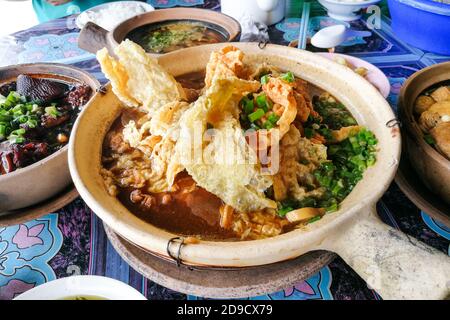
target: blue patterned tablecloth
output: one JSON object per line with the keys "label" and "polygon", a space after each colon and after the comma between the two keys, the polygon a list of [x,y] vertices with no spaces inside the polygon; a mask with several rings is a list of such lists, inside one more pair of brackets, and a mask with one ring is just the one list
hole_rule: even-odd
{"label": "blue patterned tablecloth", "polygon": [[[23,224],[0,229],[0,299],[12,299],[18,294],[41,284],[58,278],[81,274],[92,274],[108,276],[128,283],[151,299],[196,299],[160,286],[142,276],[121,259],[107,239],[102,224],[80,198],[61,209],[38,219]],[[105,80],[93,55],[80,50],[77,46],[78,30],[74,23],[75,15],[43,24],[0,39],[0,65],[44,61],[59,62],[77,66],[93,74],[101,81]],[[405,44],[393,35],[388,17],[383,17],[380,29],[371,31],[371,37],[350,39],[336,51],[360,57],[378,66],[388,77],[391,83],[391,93],[388,99],[395,111],[398,92],[402,84],[413,72],[432,64],[450,60],[450,57],[436,56]],[[313,299],[381,299],[342,259],[338,258],[308,279],[282,291],[250,299],[292,299],[296,300]],[[449,253],[450,229],[431,218],[409,201],[393,183],[378,204],[378,211],[383,221],[407,233],[444,252]],[[291,41],[297,39],[300,25],[304,23],[308,25],[308,36],[319,28],[337,22],[327,17],[319,5],[313,4],[309,22],[302,22],[300,18],[288,18],[269,29],[271,42],[287,45]],[[177,6],[196,6],[216,10],[221,9],[217,0],[148,0],[151,4],[158,8]],[[353,29],[368,30],[365,19],[350,23]]]}

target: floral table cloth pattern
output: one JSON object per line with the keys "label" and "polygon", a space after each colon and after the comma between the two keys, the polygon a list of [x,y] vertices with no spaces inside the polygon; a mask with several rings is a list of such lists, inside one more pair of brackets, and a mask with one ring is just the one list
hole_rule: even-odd
{"label": "floral table cloth pattern", "polygon": [[[21,293],[45,282],[58,278],[82,274],[92,274],[108,276],[128,283],[151,299],[201,299],[182,294],[160,286],[142,276],[122,260],[107,239],[102,223],[80,198],[61,209],[35,220],[19,225],[0,229],[0,299],[11,299]],[[50,61],[71,64],[90,72],[102,82],[106,81],[93,55],[78,49],[76,43],[79,31],[73,24],[74,16],[53,21],[17,33],[0,40],[0,65],[40,61]],[[337,52],[358,56],[378,66],[388,77],[391,83],[391,94],[388,99],[395,111],[398,92],[403,82],[414,72],[434,63],[450,60],[450,57],[437,56],[411,47],[397,39],[391,30],[389,18],[383,17],[380,30],[373,30],[370,37],[352,39],[337,48]],[[257,300],[278,299],[295,300],[318,299],[381,299],[350,267],[338,258],[308,279],[282,291],[251,298]],[[378,204],[378,212],[383,221],[405,232],[446,253],[450,253],[450,229],[421,212],[393,183]],[[285,45],[298,38],[298,30],[301,20],[297,17],[291,17],[269,28],[271,42]],[[217,10],[221,8],[218,0],[148,0],[156,8],[179,6],[196,6]],[[307,36],[311,36],[318,28],[339,22],[325,16],[321,7],[313,5]],[[368,30],[365,19],[349,23],[352,28],[358,30]]]}

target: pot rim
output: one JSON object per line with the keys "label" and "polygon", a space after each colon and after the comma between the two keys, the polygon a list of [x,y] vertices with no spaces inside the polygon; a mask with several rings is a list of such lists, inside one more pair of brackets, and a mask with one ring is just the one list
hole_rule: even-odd
{"label": "pot rim", "polygon": [[[80,68],[69,65],[57,63],[47,63],[29,63],[13,65],[2,67],[0,67],[0,72],[3,72],[12,68],[46,67],[57,70],[64,69],[70,69],[82,74],[91,81],[91,84],[87,83],[91,88],[93,92],[91,99],[95,96],[95,92],[100,86],[100,82],[93,76],[87,72]],[[28,166],[21,168],[10,173],[4,175],[0,175],[0,183],[9,180],[11,180],[20,175],[29,173],[30,172],[50,161],[67,153],[68,149],[68,142],[64,147],[50,155]],[[37,73],[48,75],[63,76],[67,78],[72,78],[81,83],[86,82],[78,78],[59,74],[55,70],[55,72],[48,71]],[[27,74],[33,74],[31,71]],[[92,85],[96,85],[95,89]]]}
{"label": "pot rim", "polygon": [[[400,92],[398,101],[399,113],[402,116],[403,120],[402,124],[417,144],[434,160],[445,167],[447,167],[450,172],[450,161],[443,155],[423,140],[423,133],[420,129],[413,113],[413,108],[406,106],[406,94],[412,84],[417,78],[430,71],[444,66],[450,68],[450,61],[441,63],[429,66],[416,72],[407,79],[402,86]],[[428,88],[424,88],[410,103],[413,103],[423,91]],[[409,122],[411,118],[413,122]],[[439,81],[434,84],[440,83]]]}
{"label": "pot rim", "polygon": [[[232,42],[238,39],[241,34],[242,29],[240,23],[234,18],[226,14],[209,9],[189,8],[172,8],[160,9],[148,12],[146,12],[130,18],[117,25],[114,29],[109,32],[107,36],[111,43],[113,48],[119,45],[119,41],[123,41],[128,33],[135,29],[145,25],[158,23],[169,20],[165,19],[158,19],[152,22],[139,24],[134,23],[134,27],[127,30],[123,38],[118,37],[118,32],[122,26],[134,20],[138,21],[140,19],[145,16],[149,16],[157,14],[175,12],[175,16],[184,16],[184,18],[176,18],[176,17],[170,20],[174,20],[193,20],[210,23],[218,26],[229,32],[227,42]],[[217,17],[221,17],[222,16],[229,20],[236,28],[236,32],[235,30],[234,33],[230,33],[228,29],[217,23],[211,22],[209,18],[203,19],[196,18],[190,19],[190,14],[193,13],[205,13],[205,11],[209,15],[213,15]],[[154,52],[149,54],[155,54]]]}
{"label": "pot rim", "polygon": [[[392,135],[392,131],[385,127],[385,123],[374,123],[373,127],[377,126],[383,134],[386,150],[380,152],[386,156],[379,159],[374,167],[369,168],[364,177],[358,184],[362,195],[348,206],[350,195],[343,202],[340,210],[325,216],[320,220],[314,223],[278,236],[266,239],[233,242],[221,241],[202,241],[197,244],[183,246],[180,258],[184,263],[199,266],[207,266],[242,267],[266,264],[285,260],[299,256],[307,251],[318,249],[326,236],[354,219],[356,214],[371,211],[364,209],[373,207],[394,178],[400,157],[401,147],[401,137],[399,133]],[[69,166],[72,178],[81,196],[97,215],[116,232],[129,241],[139,245],[151,243],[155,253],[167,255],[167,246],[171,244],[171,239],[182,236],[165,231],[141,220],[127,209],[115,198],[110,197],[111,205],[114,209],[114,214],[104,206],[106,202],[96,199],[94,195],[89,189],[90,185],[104,188],[103,184],[93,178],[86,179],[87,175],[78,170],[78,160],[75,152],[79,127],[82,122],[86,122],[89,106],[87,106],[77,120],[74,126],[74,138],[69,141]],[[338,72],[354,80],[365,94],[375,99],[382,107],[383,112],[381,117],[384,121],[395,117],[392,109],[375,87],[349,69],[325,58],[310,52],[278,45],[269,44],[266,48],[272,50],[263,57],[273,56],[282,60],[289,59],[292,63],[301,64],[299,52],[303,58],[315,59],[317,63],[322,64],[322,70],[328,70],[327,66],[333,66]],[[201,49],[205,53],[230,44],[221,44],[201,46],[178,50],[160,57],[162,60],[175,56],[182,55],[186,56],[188,52],[199,54]],[[249,51],[253,54],[258,50],[258,43],[232,43],[237,47],[242,49],[245,54]],[[377,177],[376,183],[371,185],[371,189],[362,186],[372,177]],[[267,252],[277,253],[278,258],[268,257]],[[211,254],[205,254],[214,250],[214,262],[211,262]],[[105,189],[100,191],[103,195],[107,193]],[[299,255],[298,250],[304,251]],[[285,248],[289,243],[289,249]],[[174,250],[178,246],[173,245]],[[265,255],[260,254],[264,251]]]}

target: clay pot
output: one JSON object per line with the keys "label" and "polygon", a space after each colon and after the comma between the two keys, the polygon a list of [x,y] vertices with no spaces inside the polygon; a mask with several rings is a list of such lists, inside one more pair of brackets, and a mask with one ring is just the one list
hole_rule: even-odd
{"label": "clay pot", "polygon": [[401,90],[398,103],[400,119],[404,127],[404,133],[405,150],[412,165],[425,185],[434,193],[441,197],[445,201],[450,205],[450,161],[441,154],[424,140],[422,130],[420,129],[413,112],[415,102],[418,96],[427,89],[436,84],[450,79],[450,61],[445,63],[437,64],[421,70],[412,75],[404,84]]}
{"label": "clay pot", "polygon": [[[12,210],[27,207],[41,202],[52,197],[62,191],[71,183],[71,179],[67,162],[67,153],[68,145],[42,160],[24,168],[17,170],[5,175],[0,175],[0,212]],[[21,74],[35,74],[42,78],[55,79],[70,83],[84,83],[88,85],[92,88],[92,92],[95,92],[100,85],[98,81],[92,76],[80,69],[66,65],[49,63],[41,63],[37,64],[26,64],[11,66],[0,68],[0,83],[4,83],[16,80],[17,76]]]}
{"label": "clay pot", "polygon": [[[273,238],[251,241],[224,242],[202,241],[195,244],[185,244],[180,247],[180,242],[172,239],[180,236],[158,228],[140,219],[132,213],[116,198],[109,195],[100,174],[102,142],[111,125],[124,108],[108,86],[106,94],[97,94],[77,120],[69,148],[69,164],[73,180],[81,196],[98,216],[119,235],[143,249],[167,259],[178,256],[182,263],[210,267],[247,267],[273,263],[297,257],[307,252],[322,249],[338,253],[353,269],[386,299],[399,298],[442,299],[448,294],[447,284],[450,271],[450,257],[413,239],[381,222],[376,213],[376,203],[384,193],[394,178],[400,158],[401,140],[399,128],[388,125],[395,117],[388,103],[372,85],[349,69],[314,53],[271,44],[261,50],[256,43],[235,43],[246,54],[245,63],[256,64],[267,63],[292,72],[313,84],[329,92],[347,106],[358,122],[372,130],[379,140],[376,164],[365,172],[364,177],[342,204],[339,211],[326,215],[319,221]],[[170,73],[176,76],[204,69],[212,51],[219,50],[224,44],[202,46],[181,50],[159,57],[159,63]]]}
{"label": "clay pot", "polygon": [[174,8],[170,9],[162,9],[149,12],[136,16],[125,21],[120,24],[112,30],[110,32],[91,22],[87,23],[80,33],[78,41],[78,46],[82,49],[95,54],[99,50],[105,47],[112,53],[115,47],[126,38],[129,33],[139,27],[146,25],[160,23],[170,21],[182,20],[197,21],[204,23],[227,37],[227,42],[237,41],[239,40],[241,29],[239,22],[228,16],[215,11],[202,9],[190,8]]}

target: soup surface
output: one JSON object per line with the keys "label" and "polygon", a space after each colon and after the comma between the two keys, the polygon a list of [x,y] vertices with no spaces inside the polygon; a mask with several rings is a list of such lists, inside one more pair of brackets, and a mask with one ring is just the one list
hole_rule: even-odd
{"label": "soup surface", "polygon": [[142,46],[147,52],[162,54],[184,48],[207,44],[226,42],[226,37],[221,33],[199,22],[179,21],[175,21],[162,24],[154,25],[148,25],[142,26],[130,32],[126,37]]}

